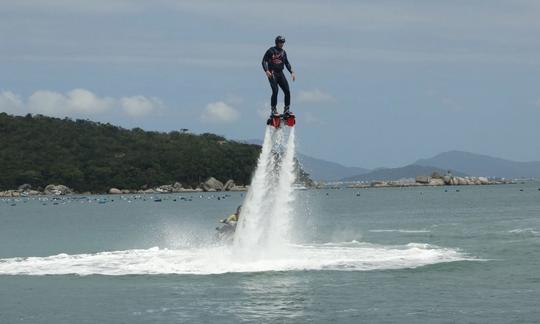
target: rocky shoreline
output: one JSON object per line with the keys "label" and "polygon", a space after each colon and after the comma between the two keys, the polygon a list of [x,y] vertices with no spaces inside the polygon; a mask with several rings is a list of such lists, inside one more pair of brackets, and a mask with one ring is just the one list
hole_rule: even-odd
{"label": "rocky shoreline", "polygon": [[418,176],[413,179],[404,179],[393,181],[372,181],[368,183],[357,183],[349,184],[345,187],[352,188],[361,188],[384,187],[403,187],[426,186],[451,186],[474,185],[486,185],[509,184],[515,183],[511,180],[505,179],[493,179],[485,177],[460,177],[449,175],[442,176],[438,175],[426,176]]}
{"label": "rocky shoreline", "polygon": [[66,195],[81,194],[85,195],[98,194],[148,194],[171,193],[207,192],[230,191],[246,191],[250,186],[244,186],[236,185],[233,179],[223,183],[212,176],[209,179],[194,188],[190,186],[184,187],[181,183],[177,182],[173,184],[168,184],[150,188],[130,189],[111,188],[106,192],[78,192],[64,185],[52,184],[47,185],[44,189],[40,190],[34,189],[30,184],[23,184],[17,189],[8,190],[4,191],[0,191],[0,197],[20,197],[46,195]]}
{"label": "rocky shoreline", "polygon": [[[99,194],[149,194],[172,193],[209,192],[218,192],[223,191],[240,192],[247,191],[250,186],[238,186],[232,179],[224,183],[211,176],[209,179],[194,188],[190,186],[184,187],[181,183],[177,182],[150,188],[131,189],[111,188],[106,192],[77,192],[64,185],[51,184],[46,186],[43,190],[37,190],[26,184],[21,185],[18,189],[0,191],[0,197],[18,197],[48,195],[67,195],[80,194],[84,195]],[[436,175],[430,176],[418,176],[413,179],[404,179],[392,181],[377,181],[342,184],[337,187],[356,188],[405,187],[426,186],[451,186],[474,185],[488,185],[511,184],[516,182],[506,179],[493,179],[485,177],[460,177],[449,175],[442,176]],[[332,187],[322,183],[318,183],[309,188],[322,189]]]}

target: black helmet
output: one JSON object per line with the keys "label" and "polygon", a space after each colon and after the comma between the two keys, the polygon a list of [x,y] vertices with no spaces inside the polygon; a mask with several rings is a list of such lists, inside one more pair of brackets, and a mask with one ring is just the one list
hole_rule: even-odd
{"label": "black helmet", "polygon": [[282,36],[277,36],[275,39],[276,46],[279,43],[285,43],[285,38]]}

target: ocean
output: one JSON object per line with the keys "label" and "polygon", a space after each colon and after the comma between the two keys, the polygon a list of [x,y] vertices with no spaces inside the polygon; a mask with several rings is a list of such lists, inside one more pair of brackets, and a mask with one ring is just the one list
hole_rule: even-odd
{"label": "ocean", "polygon": [[214,238],[218,221],[234,211],[245,198],[245,193],[196,193],[153,195],[86,196],[6,199],[0,200],[0,323],[304,323],[531,323],[540,322],[540,182],[510,185],[308,190],[296,192],[287,235],[289,241],[286,249],[259,248],[254,242],[248,256]]}

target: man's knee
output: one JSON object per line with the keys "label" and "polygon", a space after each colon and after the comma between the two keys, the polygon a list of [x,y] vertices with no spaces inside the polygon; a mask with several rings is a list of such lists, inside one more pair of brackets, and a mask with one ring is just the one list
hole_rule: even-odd
{"label": "man's knee", "polygon": [[283,92],[284,92],[284,96],[289,97],[290,96],[290,92],[289,89],[284,89]]}

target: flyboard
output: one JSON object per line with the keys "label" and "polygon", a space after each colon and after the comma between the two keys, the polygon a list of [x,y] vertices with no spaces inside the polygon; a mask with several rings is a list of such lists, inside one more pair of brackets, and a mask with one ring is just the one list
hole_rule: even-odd
{"label": "flyboard", "polygon": [[271,114],[268,120],[267,121],[267,125],[273,126],[275,128],[280,128],[282,124],[291,127],[293,127],[296,123],[295,115],[293,113],[287,112],[283,114]]}

